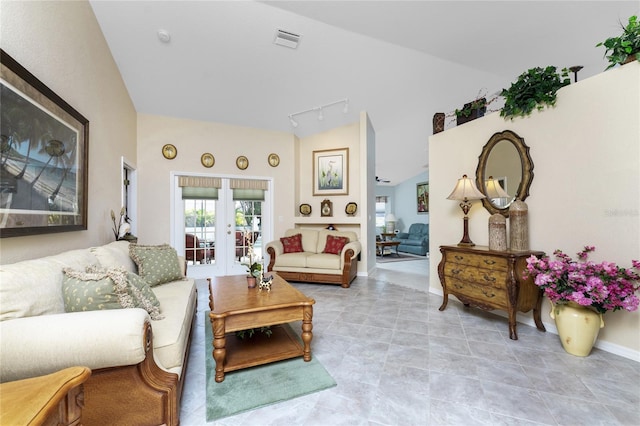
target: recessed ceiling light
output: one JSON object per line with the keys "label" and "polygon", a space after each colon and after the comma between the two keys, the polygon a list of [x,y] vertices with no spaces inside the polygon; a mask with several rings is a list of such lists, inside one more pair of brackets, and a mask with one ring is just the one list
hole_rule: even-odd
{"label": "recessed ceiling light", "polygon": [[161,29],[157,31],[157,35],[160,41],[164,43],[169,43],[171,39],[171,36],[169,32],[163,29]]}

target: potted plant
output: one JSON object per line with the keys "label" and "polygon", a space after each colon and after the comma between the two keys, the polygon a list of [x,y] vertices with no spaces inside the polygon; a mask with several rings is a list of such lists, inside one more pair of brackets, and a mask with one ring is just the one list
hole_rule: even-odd
{"label": "potted plant", "polygon": [[604,46],[606,50],[604,55],[608,61],[610,65],[604,70],[608,70],[618,64],[621,65],[636,60],[640,61],[640,23],[636,15],[629,17],[626,27],[621,22],[622,34],[617,37],[611,37],[602,42],[598,43],[596,47]]}
{"label": "potted plant", "polygon": [[246,339],[250,339],[255,336],[256,331],[263,333],[266,337],[270,337],[273,333],[271,326],[266,326],[264,327],[254,328],[243,330],[236,331],[235,334],[237,338],[242,340]]}
{"label": "potted plant", "polygon": [[538,67],[532,68],[521,74],[515,82],[511,84],[510,89],[503,89],[501,93],[505,100],[505,103],[500,113],[500,115],[506,118],[522,117],[530,115],[534,109],[542,110],[547,106],[554,106],[556,101],[556,94],[559,89],[570,84],[567,68],[563,68],[559,76],[555,66],[548,66],[544,68]]}
{"label": "potted plant", "polygon": [[257,278],[261,276],[262,272],[262,264],[256,260],[254,262],[254,257],[253,238],[251,231],[244,231],[244,241],[246,241],[247,247],[247,254],[249,258],[249,263],[242,263],[247,269],[249,276],[247,277],[248,287],[252,288],[256,287],[257,283]]}
{"label": "potted plant", "polygon": [[527,259],[527,269],[524,277],[532,276],[535,284],[542,289],[552,304],[551,316],[555,321],[562,344],[566,351],[577,356],[585,356],[589,354],[598,334],[600,328],[604,326],[602,315],[607,312],[621,310],[634,311],[638,309],[639,300],[635,293],[639,288],[640,275],[635,271],[640,270],[640,261],[632,260],[632,268],[622,268],[611,262],[596,263],[587,260],[588,254],[596,249],[592,246],[586,246],[578,255],[578,261],[575,261],[558,249],[554,253],[555,260],[545,257],[539,258],[532,256]]}
{"label": "potted plant", "polygon": [[463,109],[455,109],[456,120],[456,124],[459,125],[463,124],[467,122],[483,116],[486,112],[487,108],[487,101],[485,97],[482,97],[471,102],[464,104]]}

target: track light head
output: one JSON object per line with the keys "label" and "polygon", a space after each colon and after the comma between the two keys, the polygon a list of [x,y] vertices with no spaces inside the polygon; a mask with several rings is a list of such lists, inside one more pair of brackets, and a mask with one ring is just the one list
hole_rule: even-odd
{"label": "track light head", "polygon": [[349,109],[349,100],[347,99],[344,101],[345,103],[343,110],[343,111],[345,114],[348,113]]}
{"label": "track light head", "polygon": [[289,115],[289,119],[291,124],[294,128],[298,126],[298,122],[295,121],[292,115]]}
{"label": "track light head", "polygon": [[320,121],[324,120],[323,110],[321,106],[318,110],[319,111],[318,114],[318,120]]}

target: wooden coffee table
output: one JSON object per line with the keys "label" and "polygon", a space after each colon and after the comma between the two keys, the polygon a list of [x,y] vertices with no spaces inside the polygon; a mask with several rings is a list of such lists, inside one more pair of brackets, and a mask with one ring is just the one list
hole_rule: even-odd
{"label": "wooden coffee table", "polygon": [[395,252],[397,257],[398,256],[399,258],[398,247],[401,243],[398,241],[377,241],[376,244],[377,249],[379,249],[381,257],[384,257],[384,249],[387,247],[395,247]]}
{"label": "wooden coffee table", "polygon": [[[222,382],[227,372],[300,356],[307,362],[311,360],[310,344],[312,339],[312,323],[314,299],[309,298],[275,273],[270,292],[248,287],[245,275],[217,277],[210,280],[209,291],[210,320],[213,333],[213,357],[216,363],[215,382]],[[253,338],[242,340],[235,336],[236,331],[266,326],[272,326],[273,334],[268,338],[257,331]],[[302,343],[286,323],[302,320]]]}

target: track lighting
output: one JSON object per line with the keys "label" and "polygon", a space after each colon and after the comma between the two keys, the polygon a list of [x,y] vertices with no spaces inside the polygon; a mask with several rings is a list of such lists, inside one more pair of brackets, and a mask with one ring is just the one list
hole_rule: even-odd
{"label": "track lighting", "polygon": [[344,103],[343,113],[348,113],[349,107],[349,98],[344,99],[332,102],[319,106],[309,109],[293,113],[288,115],[289,120],[291,124],[294,128],[298,126],[298,122],[294,120],[294,116],[311,112],[318,112],[318,120],[320,121],[324,120],[324,111],[323,113],[324,108],[339,104]]}

